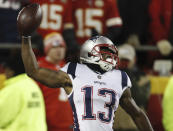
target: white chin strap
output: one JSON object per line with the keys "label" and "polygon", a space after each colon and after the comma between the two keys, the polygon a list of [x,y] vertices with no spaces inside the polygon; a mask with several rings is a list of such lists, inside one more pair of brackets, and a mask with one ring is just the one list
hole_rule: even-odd
{"label": "white chin strap", "polygon": [[106,62],[102,61],[100,61],[99,64],[102,70],[103,68],[104,71],[108,71],[113,69],[113,66],[110,64]]}
{"label": "white chin strap", "polygon": [[[115,60],[111,61],[113,60],[111,58],[107,58],[106,61],[108,62],[103,61],[99,61],[99,64],[101,68],[105,71],[109,71],[113,69],[115,67],[116,63],[116,61]],[[112,63],[114,64],[107,63],[110,62],[114,62]]]}

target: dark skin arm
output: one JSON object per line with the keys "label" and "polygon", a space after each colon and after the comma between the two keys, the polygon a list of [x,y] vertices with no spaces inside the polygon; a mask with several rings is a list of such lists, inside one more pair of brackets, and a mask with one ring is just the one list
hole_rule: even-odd
{"label": "dark skin arm", "polygon": [[120,104],[121,106],[131,117],[140,131],[153,131],[153,129],[148,118],[144,112],[137,106],[135,102],[131,96],[131,93],[129,88],[127,89],[126,89],[122,96],[120,100]]}
{"label": "dark skin arm", "polygon": [[55,71],[44,68],[40,68],[37,63],[37,61],[35,57],[34,53],[31,46],[31,37],[22,37],[22,47],[21,52],[23,61],[27,75],[36,80],[48,86],[49,87],[56,88],[63,87],[68,95],[71,91],[72,83],[67,73],[64,72],[60,70],[59,71]]}

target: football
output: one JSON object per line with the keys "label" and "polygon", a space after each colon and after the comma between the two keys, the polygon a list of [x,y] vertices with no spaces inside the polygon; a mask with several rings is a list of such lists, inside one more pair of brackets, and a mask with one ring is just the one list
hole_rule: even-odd
{"label": "football", "polygon": [[39,26],[41,22],[42,18],[42,12],[41,8],[39,4],[33,3],[35,4],[31,4],[23,8],[19,13],[17,19],[17,24],[18,30],[20,34],[20,35],[27,36],[31,35]]}

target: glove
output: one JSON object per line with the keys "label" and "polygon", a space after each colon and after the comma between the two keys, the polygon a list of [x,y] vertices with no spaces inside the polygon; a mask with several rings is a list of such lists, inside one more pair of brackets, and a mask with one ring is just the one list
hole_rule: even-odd
{"label": "glove", "polygon": [[157,46],[160,52],[163,56],[167,56],[171,53],[172,47],[171,43],[167,40],[161,40],[157,42]]}

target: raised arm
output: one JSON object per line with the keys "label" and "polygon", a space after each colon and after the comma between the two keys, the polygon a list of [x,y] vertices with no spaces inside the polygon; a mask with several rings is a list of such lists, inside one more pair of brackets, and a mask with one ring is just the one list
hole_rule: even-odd
{"label": "raised arm", "polygon": [[35,4],[31,4],[23,8],[19,13],[17,19],[17,26],[20,34],[22,38],[22,47],[21,51],[22,57],[26,72],[28,75],[37,81],[38,81],[48,86],[49,87],[55,88],[56,87],[64,87],[65,91],[67,87],[72,87],[72,83],[69,77],[65,72],[61,71],[55,71],[43,68],[39,68],[34,53],[32,49],[31,42],[31,36],[30,36],[39,26],[41,22],[42,18],[42,13],[41,8],[38,4],[34,3]]}
{"label": "raised arm", "polygon": [[123,95],[120,100],[120,104],[123,109],[131,116],[136,125],[140,131],[153,131],[153,129],[148,118],[144,112],[137,106],[135,102],[131,96],[131,93],[129,87],[123,94]]}
{"label": "raised arm", "polygon": [[49,87],[55,88],[58,87],[72,87],[72,84],[70,79],[67,73],[64,72],[60,70],[59,71],[55,71],[44,68],[39,68],[33,51],[31,45],[31,38],[30,36],[26,37],[22,36],[22,47],[21,51],[22,57],[26,72],[28,75],[37,81],[38,81],[48,86]]}

